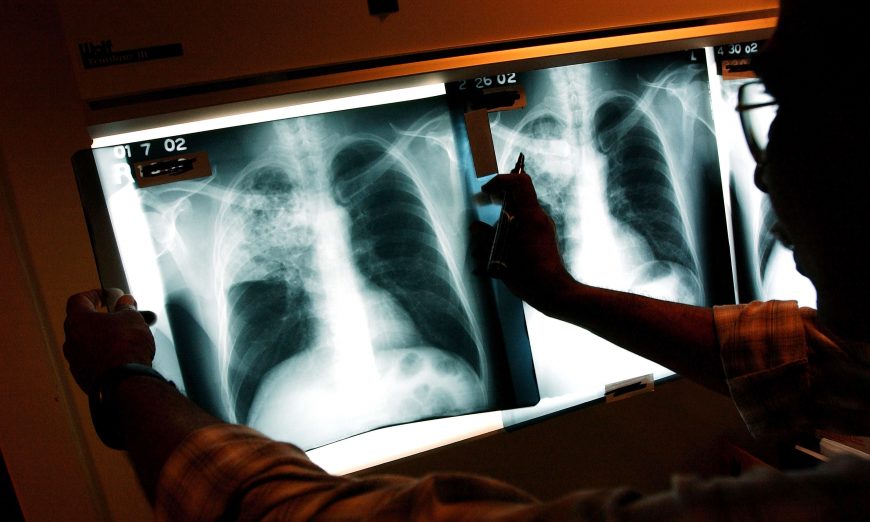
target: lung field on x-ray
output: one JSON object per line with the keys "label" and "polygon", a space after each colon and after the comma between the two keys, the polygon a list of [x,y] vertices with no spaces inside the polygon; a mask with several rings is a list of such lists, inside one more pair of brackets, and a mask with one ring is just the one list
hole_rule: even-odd
{"label": "lung field on x-ray", "polygon": [[[410,103],[292,119],[222,131],[189,141],[207,152],[215,173],[211,179],[156,187],[145,194],[152,218],[174,234],[156,239],[166,267],[173,258],[180,276],[167,281],[167,295],[182,285],[199,292],[200,310],[189,311],[211,333],[220,377],[220,415],[308,449],[381,426],[506,407],[508,376],[492,374],[504,353],[491,316],[492,296],[482,280],[471,277],[467,253],[468,194],[456,157],[456,143],[444,100],[424,100]],[[179,199],[203,220],[170,218],[169,206],[180,208]],[[200,264],[185,262],[193,245],[207,251],[194,256]],[[204,347],[176,346],[177,352],[202,351]]]}
{"label": "lung field on x-ray", "polygon": [[706,215],[704,207],[722,200],[716,192],[716,153],[704,63],[690,64],[683,55],[594,63],[531,72],[520,76],[529,100],[526,109],[497,114],[492,117],[494,138],[500,164],[509,164],[519,151],[523,151],[540,200],[556,224],[561,252],[572,274],[584,282],[697,304],[709,303],[708,280],[720,276],[707,273]]}
{"label": "lung field on x-ray", "polygon": [[450,270],[423,195],[411,176],[387,152],[384,145],[373,140],[359,140],[340,151],[332,161],[331,170],[334,174],[333,191],[336,201],[347,209],[351,220],[350,232],[354,263],[364,277],[391,295],[417,326],[420,336],[418,343],[441,347],[458,355],[478,373],[483,371],[483,363],[469,312],[456,288],[455,275]]}
{"label": "lung field on x-ray", "polygon": [[313,231],[305,221],[302,180],[294,180],[286,165],[279,163],[257,162],[246,169],[232,188],[219,227],[223,241],[220,259],[226,261],[226,274],[229,284],[225,294],[227,305],[228,333],[234,348],[230,351],[228,382],[236,419],[245,423],[252,402],[263,375],[279,363],[302,351],[314,341],[316,323],[312,296],[307,289],[316,278]]}
{"label": "lung field on x-ray", "polygon": [[639,234],[652,255],[639,276],[651,279],[676,273],[678,279],[676,283],[697,300],[703,295],[700,283],[698,262],[688,242],[688,231],[674,185],[675,181],[660,137],[649,116],[632,96],[621,94],[609,97],[594,112],[592,130],[598,150],[605,158],[605,198],[612,217]]}
{"label": "lung field on x-ray", "polygon": [[[723,197],[704,54],[689,52],[539,70],[517,75],[526,92],[527,107],[490,115],[499,165],[512,165],[519,152],[525,153],[526,166],[541,203],[555,223],[561,256],[572,275],[583,283],[675,301],[703,305],[733,302],[734,296]],[[658,378],[670,374],[668,370],[621,349],[583,329],[555,321],[526,306],[525,310],[541,400],[536,407],[504,412],[505,425],[515,425],[601,396],[605,384],[652,373]]]}

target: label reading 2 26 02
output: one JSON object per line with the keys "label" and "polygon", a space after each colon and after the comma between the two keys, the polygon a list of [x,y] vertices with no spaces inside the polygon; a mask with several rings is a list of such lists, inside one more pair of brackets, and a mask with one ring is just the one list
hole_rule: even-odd
{"label": "label reading 2 26 02", "polygon": [[461,80],[456,83],[457,90],[484,89],[491,87],[498,86],[508,85],[517,83],[517,73],[512,72],[510,73],[500,74],[493,76],[486,76],[465,80]]}

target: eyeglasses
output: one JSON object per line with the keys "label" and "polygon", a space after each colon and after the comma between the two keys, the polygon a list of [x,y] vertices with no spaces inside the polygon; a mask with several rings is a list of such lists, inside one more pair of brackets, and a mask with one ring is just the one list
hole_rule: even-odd
{"label": "eyeglasses", "polygon": [[738,104],[736,109],[740,115],[742,127],[751,153],[757,163],[762,164],[765,160],[765,153],[768,143],[768,135],[771,124],[777,112],[778,103],[767,91],[762,81],[752,81],[742,84],[738,91]]}

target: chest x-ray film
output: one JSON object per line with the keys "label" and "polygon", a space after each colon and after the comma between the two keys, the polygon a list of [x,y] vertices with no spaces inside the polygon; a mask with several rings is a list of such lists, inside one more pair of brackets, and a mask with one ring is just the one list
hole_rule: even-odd
{"label": "chest x-ray film", "polygon": [[738,114],[734,109],[737,104],[737,92],[741,84],[754,79],[724,77],[720,87],[721,116],[718,120],[720,144],[727,152],[722,167],[728,178],[723,182],[729,189],[738,295],[739,302],[750,302],[754,300],[795,300],[802,306],[816,307],[816,292],[811,282],[797,271],[792,252],[772,233],[777,220],[769,198],[755,186],[754,179],[756,164],[746,143]]}
{"label": "chest x-ray film", "polygon": [[[508,165],[519,152],[525,152],[526,168],[535,185],[539,199],[556,224],[561,254],[572,275],[583,283],[686,303],[705,305],[735,302],[707,67],[703,49],[667,55],[576,65],[518,74],[527,96],[527,106],[521,110],[491,114],[492,133],[499,164]],[[671,371],[619,348],[580,328],[551,319],[527,306],[525,310],[541,397],[538,406],[505,412],[505,425],[513,425],[568,407],[603,397],[606,384],[651,374],[655,380],[673,375]]]}
{"label": "chest x-ray film", "polygon": [[[93,174],[77,171],[96,248],[106,242],[116,244],[128,285],[141,307],[158,313],[156,367],[181,384],[188,396],[223,419],[252,426],[270,436],[310,449],[381,427],[416,421],[534,404],[538,400],[528,341],[524,336],[503,336],[490,280],[472,275],[467,232],[475,207],[470,203],[473,172],[457,160],[463,136],[454,128],[444,95],[395,103],[283,119],[93,149],[98,184]],[[97,212],[101,202],[112,227]],[[519,303],[514,321],[523,322]]]}

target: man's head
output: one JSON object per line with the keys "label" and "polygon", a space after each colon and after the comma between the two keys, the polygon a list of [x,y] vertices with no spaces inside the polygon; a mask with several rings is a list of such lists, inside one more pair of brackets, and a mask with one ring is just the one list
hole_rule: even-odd
{"label": "man's head", "polygon": [[863,251],[870,250],[870,235],[866,229],[870,222],[870,185],[867,164],[870,153],[870,134],[867,117],[870,99],[856,73],[861,49],[867,49],[870,31],[858,31],[858,16],[841,1],[782,0],[779,22],[774,34],[757,60],[757,72],[779,104],[777,116],[771,127],[765,162],[759,175],[760,187],[768,192],[785,233],[794,246],[798,268],[812,280],[818,291],[820,314],[825,322],[842,331],[844,310],[858,306],[867,307],[870,287],[866,273],[867,260]]}
{"label": "man's head", "polygon": [[784,104],[792,100],[803,102],[806,97],[817,100],[817,95],[835,94],[851,98],[864,96],[866,90],[863,82],[859,81],[859,73],[866,69],[868,42],[868,27],[864,18],[856,12],[853,3],[842,0],[780,0],[780,9],[777,27],[760,55],[754,62],[754,67],[772,95]]}

